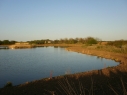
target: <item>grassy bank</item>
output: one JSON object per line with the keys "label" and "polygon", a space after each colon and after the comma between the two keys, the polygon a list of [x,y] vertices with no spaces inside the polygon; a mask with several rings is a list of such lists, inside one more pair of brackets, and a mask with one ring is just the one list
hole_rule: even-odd
{"label": "grassy bank", "polygon": [[113,67],[106,67],[100,70],[95,70],[87,72],[83,72],[75,74],[60,76],[51,78],[47,78],[39,80],[36,80],[31,82],[27,82],[23,84],[17,86],[7,87],[0,89],[0,95],[127,95],[127,91],[126,93],[127,87],[127,53],[125,52],[118,52],[106,50],[105,51],[106,47],[103,46],[103,48],[97,48],[97,46],[87,46],[82,45],[78,46],[72,46],[67,48],[67,50],[80,53],[87,54],[95,56],[102,57],[118,61],[121,63],[117,66]]}
{"label": "grassy bank", "polygon": [[36,47],[49,46],[54,46],[63,47],[61,46],[66,47],[73,47],[82,46],[82,44],[41,44],[39,45],[35,45]]}
{"label": "grassy bank", "polygon": [[95,49],[93,50],[105,51],[109,52],[120,53],[127,54],[127,47],[123,47],[119,48],[114,46],[106,45],[102,45],[96,44],[98,45],[92,45],[90,46],[86,45],[82,45],[82,47],[84,47],[86,49],[92,50]]}

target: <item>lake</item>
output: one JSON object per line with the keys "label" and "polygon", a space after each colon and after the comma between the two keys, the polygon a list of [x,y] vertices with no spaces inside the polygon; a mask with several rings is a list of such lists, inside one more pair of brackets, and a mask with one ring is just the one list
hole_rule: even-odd
{"label": "lake", "polygon": [[67,74],[71,74],[80,72],[84,72],[86,71],[102,69],[106,67],[109,67],[118,65],[119,63],[112,60],[105,59],[103,58],[99,58],[95,56],[92,56],[74,52],[67,51],[63,48],[57,47],[37,47],[39,48],[25,49],[0,49],[0,88],[2,87],[9,81],[13,83],[13,85],[16,85],[30,81],[46,78],[63,75]]}

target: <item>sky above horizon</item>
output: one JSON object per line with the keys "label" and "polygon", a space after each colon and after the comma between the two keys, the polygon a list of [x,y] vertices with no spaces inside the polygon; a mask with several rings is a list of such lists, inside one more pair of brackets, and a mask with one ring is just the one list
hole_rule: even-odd
{"label": "sky above horizon", "polygon": [[122,39],[127,40],[127,0],[0,0],[0,40],[8,40],[25,41],[36,40],[47,39],[56,40],[54,39],[69,38],[85,38],[90,36],[92,37],[99,38],[99,39],[107,41],[112,40],[118,40]]}

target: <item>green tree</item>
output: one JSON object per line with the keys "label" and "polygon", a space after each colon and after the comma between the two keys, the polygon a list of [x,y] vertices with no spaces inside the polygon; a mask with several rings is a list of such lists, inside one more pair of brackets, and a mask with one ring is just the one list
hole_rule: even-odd
{"label": "green tree", "polygon": [[15,44],[17,42],[15,41],[10,41],[10,44]]}
{"label": "green tree", "polygon": [[55,44],[59,44],[60,41],[58,40],[54,40],[53,43]]}
{"label": "green tree", "polygon": [[2,45],[2,41],[0,39],[0,45]]}
{"label": "green tree", "polygon": [[10,44],[9,40],[4,40],[3,43],[5,45],[9,45]]}
{"label": "green tree", "polygon": [[92,45],[93,44],[97,44],[97,40],[95,38],[91,37],[87,37],[86,40],[86,44]]}

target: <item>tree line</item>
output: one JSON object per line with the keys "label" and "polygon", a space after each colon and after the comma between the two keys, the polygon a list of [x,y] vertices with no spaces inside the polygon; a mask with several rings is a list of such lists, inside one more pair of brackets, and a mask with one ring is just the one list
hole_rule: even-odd
{"label": "tree line", "polygon": [[11,45],[16,43],[16,41],[3,40],[2,42],[0,39],[0,45]]}
{"label": "tree line", "polygon": [[39,40],[27,41],[31,44],[52,44],[50,43],[55,44],[96,44],[99,42],[97,41],[101,41],[99,39],[92,37],[89,37],[85,38],[67,38],[56,40],[48,40],[50,39],[43,40]]}
{"label": "tree line", "polygon": [[[92,37],[89,37],[85,38],[67,38],[56,40],[44,39],[46,40],[37,40],[27,41],[28,43],[33,44],[38,44],[36,45],[43,44],[89,44],[87,45],[98,44],[96,43],[101,42],[101,40],[97,38]],[[124,45],[127,45],[127,40],[117,40],[115,41],[106,41],[107,43],[107,45],[114,46],[120,48]],[[0,40],[0,45],[11,45],[16,43],[18,41],[13,41],[5,40],[1,41],[3,40]]]}

